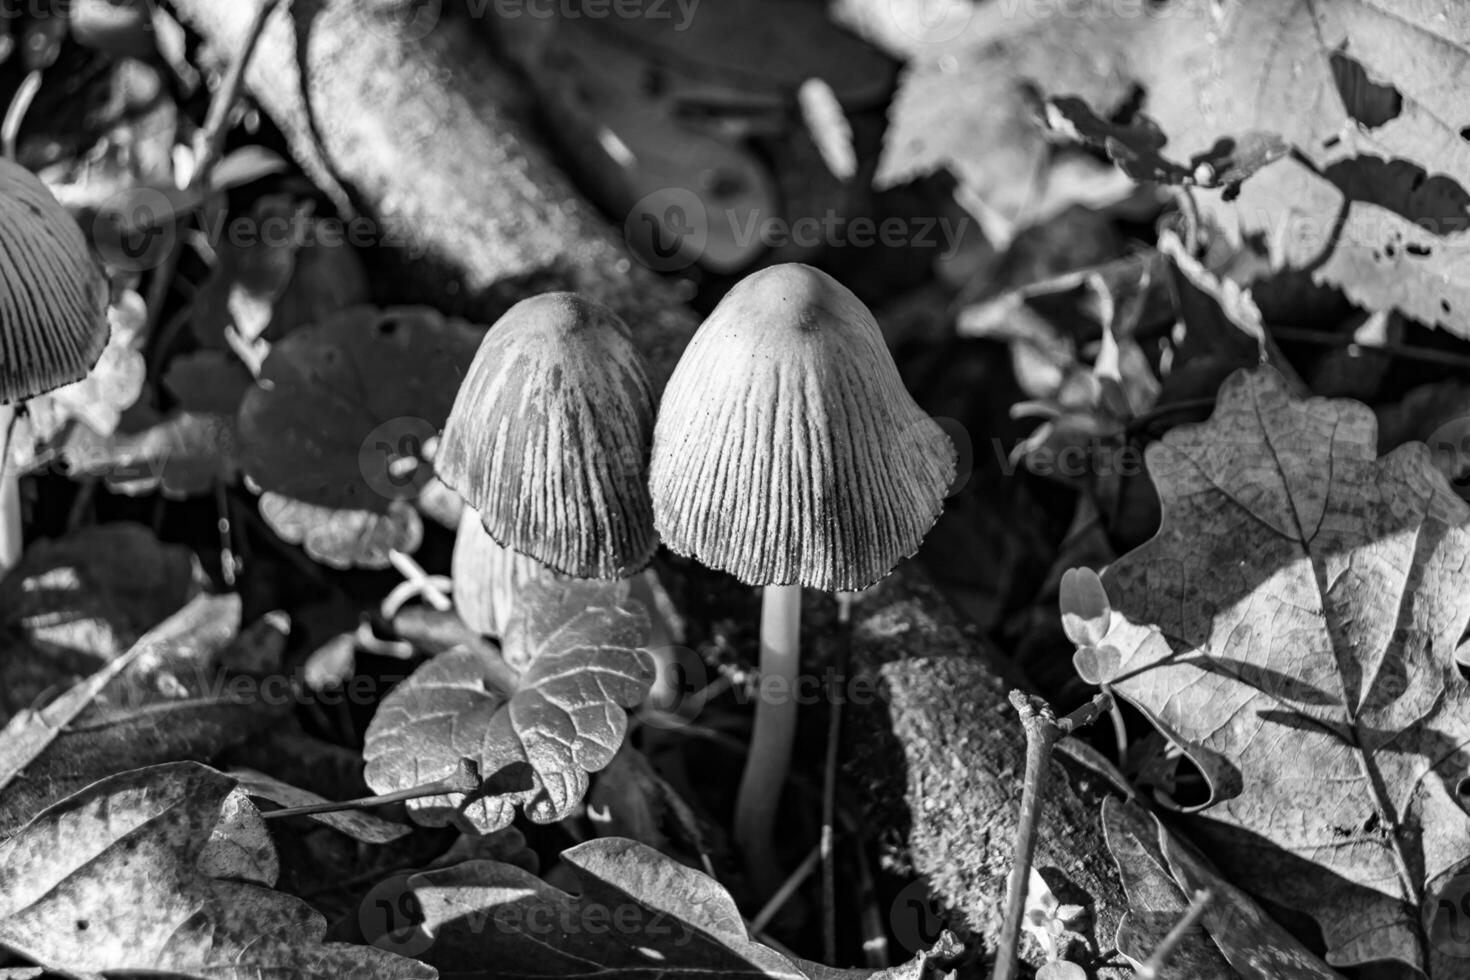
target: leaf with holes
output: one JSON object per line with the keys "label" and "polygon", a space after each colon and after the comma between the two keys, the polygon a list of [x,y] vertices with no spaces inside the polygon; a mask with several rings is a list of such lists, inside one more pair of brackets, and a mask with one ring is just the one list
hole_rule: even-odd
{"label": "leaf with holes", "polygon": [[252,805],[241,797],[234,780],[201,764],[177,763],[113,775],[46,809],[0,845],[0,945],[58,973],[143,973],[230,980],[270,976],[285,979],[329,976],[365,980],[437,977],[436,971],[413,960],[368,947],[322,942],[327,924],[320,914],[298,899],[248,881],[270,876],[276,858]]}
{"label": "leaf with holes", "polygon": [[[1030,184],[1012,176],[1037,172],[1047,155],[1028,90],[1084,101],[1101,118],[1111,118],[1139,104],[1158,127],[1144,142],[1144,156],[1208,164],[1210,182],[1229,186],[1196,194],[1202,208],[1237,240],[1265,250],[1273,265],[1308,270],[1315,281],[1339,287],[1354,301],[1373,310],[1395,310],[1470,337],[1470,274],[1462,257],[1470,235],[1470,124],[1461,89],[1444,81],[1470,73],[1470,5],[1450,3],[1386,4],[1363,0],[1281,0],[1275,3],[1190,0],[1140,5],[1125,17],[1109,0],[1087,0],[1075,4],[980,4],[962,36],[944,45],[920,45],[895,98],[878,179],[889,184],[947,166],[992,207],[1009,216],[1023,210]],[[1293,152],[1236,186],[1230,176],[1278,154],[1283,145]],[[1114,142],[1128,155],[1141,149],[1134,139]],[[846,0],[849,7],[883,0]]]}
{"label": "leaf with holes", "polygon": [[339,567],[386,564],[386,549],[412,550],[422,529],[399,502],[413,499],[432,477],[425,449],[444,424],[463,375],[477,348],[481,331],[425,308],[353,308],[339,313],[320,324],[294,332],[275,345],[256,384],[245,395],[238,415],[244,468],[254,484],[277,501],[261,509],[268,522],[288,540],[302,541],[317,559]]}
{"label": "leaf with holes", "polygon": [[564,819],[586,792],[590,774],[607,766],[621,744],[626,728],[625,710],[644,700],[654,679],[654,664],[645,650],[650,624],[642,606],[630,598],[627,583],[567,581],[534,583],[518,600],[506,637],[506,660],[529,664],[510,686],[502,663],[496,671],[481,651],[461,648],[436,656],[384,699],[368,729],[364,751],[367,783],[379,794],[433,783],[454,774],[463,758],[475,762],[487,785],[475,796],[449,795],[410,801],[410,812],[420,823],[439,826],[461,817],[483,834],[508,826],[518,805],[537,823]]}
{"label": "leaf with holes", "polygon": [[1426,942],[1439,894],[1470,861],[1470,819],[1455,794],[1470,765],[1470,684],[1460,673],[1456,649],[1470,619],[1470,514],[1416,442],[1377,459],[1374,415],[1351,401],[1293,400],[1275,370],[1262,368],[1230,377],[1209,423],[1176,428],[1148,450],[1147,464],[1163,503],[1163,523],[1155,538],[1111,565],[1103,577],[1111,613],[1096,645],[1116,652],[1101,677],[1187,752],[1209,781],[1213,796],[1190,825],[1231,880],[1275,904],[1309,913],[1321,928],[1331,965],[1343,967],[1390,959],[1413,965],[1437,980],[1457,975]]}

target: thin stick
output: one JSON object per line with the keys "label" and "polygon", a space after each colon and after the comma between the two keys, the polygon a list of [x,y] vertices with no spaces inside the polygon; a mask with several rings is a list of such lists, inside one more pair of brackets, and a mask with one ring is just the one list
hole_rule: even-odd
{"label": "thin stick", "polygon": [[821,849],[819,845],[810,851],[803,861],[781,885],[751,921],[751,932],[762,932],[765,928],[796,891],[817,868],[821,858]]}
{"label": "thin stick", "polygon": [[222,153],[224,140],[229,126],[229,117],[242,90],[246,70],[271,15],[282,0],[264,0],[252,18],[241,53],[232,63],[227,74],[209,107],[204,125],[196,144],[195,169],[190,182],[191,189],[208,180],[210,172]]}
{"label": "thin stick", "polygon": [[1157,980],[1169,958],[1188,932],[1197,924],[1213,897],[1213,890],[1205,889],[1196,892],[1185,914],[1157,946],[1148,959],[1137,971],[1138,980]]}
{"label": "thin stick", "polygon": [[1360,344],[1349,335],[1302,327],[1273,325],[1268,329],[1273,339],[1336,348],[1358,347],[1366,351],[1377,351],[1401,358],[1462,369],[1470,368],[1470,355],[1400,343]]}
{"label": "thin stick", "polygon": [[459,772],[452,776],[436,782],[376,796],[360,798],[346,801],[330,801],[287,808],[261,813],[263,819],[278,819],[354,809],[369,809],[420,798],[443,795],[472,793],[479,788],[480,782],[477,775],[469,764],[462,764]]}
{"label": "thin stick", "polygon": [[[208,108],[204,125],[196,137],[194,168],[185,190],[194,191],[207,186],[214,166],[221,156],[231,113],[242,91],[245,73],[270,16],[283,0],[264,0],[254,15],[241,50],[234,60]],[[155,269],[149,291],[147,317],[143,336],[150,339],[157,327],[167,293],[173,282],[182,246],[182,236],[176,234],[159,267]],[[176,214],[172,219],[177,224],[181,218]],[[165,352],[155,352],[161,359]]]}
{"label": "thin stick", "polygon": [[1052,709],[1043,699],[1031,697],[1020,691],[1012,691],[1009,699],[1020,715],[1027,741],[1025,771],[1014,858],[1008,882],[1005,919],[999,940],[992,980],[1015,980],[1018,964],[1017,955],[1032,862],[1036,844],[1041,802],[1044,798],[1052,751],[1057,741],[1096,720],[1110,709],[1113,698],[1105,692],[1064,718],[1057,719]]}

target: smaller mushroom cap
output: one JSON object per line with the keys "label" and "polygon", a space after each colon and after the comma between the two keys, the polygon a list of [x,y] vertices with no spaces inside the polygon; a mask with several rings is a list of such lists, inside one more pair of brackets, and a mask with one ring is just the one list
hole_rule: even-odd
{"label": "smaller mushroom cap", "polygon": [[[462,620],[475,632],[503,638],[514,609],[515,596],[531,583],[539,580],[565,578],[534,559],[499,545],[485,530],[481,517],[473,508],[466,506],[462,510],[452,557],[451,569],[454,607]],[[514,663],[518,670],[526,664]]]}
{"label": "smaller mushroom cap", "polygon": [[23,401],[82,379],[95,365],[107,343],[110,331],[107,318],[108,286],[77,223],[37,177],[11,161],[0,159],[0,405]]}
{"label": "smaller mushroom cap", "polygon": [[441,477],[480,513],[486,530],[496,542],[577,578],[622,579],[645,567],[657,546],[646,479],[653,424],[654,398],[646,370],[623,323],[610,309],[570,293],[551,293],[524,300],[508,311],[484,337],[450,413],[435,462]]}
{"label": "smaller mushroom cap", "polygon": [[784,264],[758,271],[735,285],[698,330],[665,389],[655,432],[651,482],[656,528],[670,548],[754,585],[800,584],[829,591],[851,591],[871,586],[916,549],[937,518],[955,472],[956,452],[941,428],[919,408],[905,388],[872,314],[850,291],[824,273],[802,264]]}

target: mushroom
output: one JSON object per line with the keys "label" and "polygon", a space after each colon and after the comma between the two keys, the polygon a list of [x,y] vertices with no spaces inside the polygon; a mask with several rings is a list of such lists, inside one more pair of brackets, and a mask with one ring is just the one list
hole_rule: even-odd
{"label": "mushroom", "polygon": [[[872,314],[849,290],[827,275],[803,264],[782,264],[759,271],[738,282],[700,327],[667,383],[655,429],[651,481],[655,526],[669,548],[764,589],[759,651],[763,688],[793,691],[797,672],[801,586],[842,593],[870,587],[916,550],[939,514],[955,472],[956,452],[939,425],[922,412],[905,388]],[[754,729],[736,803],[734,835],[758,881],[769,884],[775,869],[769,857],[777,802],[788,771],[797,707],[789,693],[776,700],[757,700]]]}
{"label": "mushroom", "polygon": [[656,547],[646,476],[654,413],[654,398],[649,378],[624,323],[609,309],[571,293],[549,293],[521,301],[505,314],[485,336],[451,409],[435,460],[439,475],[474,508],[492,541],[572,578],[612,580],[630,577],[647,565]]}
{"label": "mushroom", "polygon": [[13,566],[21,554],[22,536],[18,479],[12,468],[10,443],[16,404],[84,378],[100,357],[108,339],[108,285],[78,225],[38,178],[10,160],[0,160],[0,575]]}
{"label": "mushroom", "polygon": [[[514,597],[531,583],[547,577],[564,578],[533,558],[516,552],[497,543],[484,528],[480,514],[472,507],[466,506],[462,509],[452,557],[451,574],[454,608],[468,627],[478,633],[499,637],[503,636],[514,606]],[[525,664],[511,664],[518,669],[524,669]]]}

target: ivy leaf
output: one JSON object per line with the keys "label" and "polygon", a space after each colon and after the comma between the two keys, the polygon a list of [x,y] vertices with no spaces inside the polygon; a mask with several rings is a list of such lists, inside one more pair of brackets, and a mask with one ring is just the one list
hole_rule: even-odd
{"label": "ivy leaf", "polygon": [[336,567],[384,567],[388,548],[412,552],[422,531],[417,515],[399,502],[414,499],[433,476],[425,448],[445,422],[464,372],[478,345],[480,331],[428,309],[354,307],[278,342],[264,363],[257,385],[246,392],[238,417],[246,475],[269,496],[262,503],[262,515],[286,540],[303,543],[314,558]]}
{"label": "ivy leaf", "polygon": [[1230,879],[1281,907],[1300,910],[1317,920],[1334,967],[1397,959],[1441,980],[1425,944],[1440,893],[1470,860],[1470,818],[1457,799],[1457,786],[1470,768],[1470,683],[1461,675],[1456,651],[1470,618],[1465,576],[1470,563],[1470,511],[1433,467],[1423,444],[1409,444],[1377,459],[1374,415],[1355,401],[1292,400],[1279,373],[1264,367],[1230,377],[1209,423],[1176,428],[1148,450],[1147,464],[1163,503],[1163,524],[1154,538],[1110,566],[1103,578],[1112,614],[1101,644],[1117,652],[1108,681],[1189,755],[1210,782],[1212,797],[1191,826]]}
{"label": "ivy leaf", "polygon": [[214,877],[209,872],[239,874],[276,863],[268,839],[244,840],[236,829],[225,836],[236,843],[233,856],[210,844],[227,803],[260,819],[229,777],[196,763],[179,763],[131,771],[109,777],[50,807],[0,845],[0,945],[52,970],[75,973],[130,972],[247,980],[267,975],[283,978],[435,978],[437,972],[412,960],[372,948],[322,942],[327,924],[320,914],[296,898],[254,884]]}
{"label": "ivy leaf", "polygon": [[433,658],[384,699],[369,727],[364,750],[366,782],[378,793],[394,792],[451,777],[464,759],[472,760],[487,781],[480,794],[436,796],[409,802],[410,813],[421,823],[437,827],[461,816],[483,834],[509,825],[519,804],[534,821],[546,823],[564,819],[587,792],[589,773],[605,768],[621,745],[626,728],[625,709],[639,704],[654,680],[654,663],[642,646],[648,641],[649,623],[642,605],[631,599],[626,583],[570,581],[534,583],[518,600],[506,637],[506,660],[529,664],[519,677],[480,650],[457,648]]}

